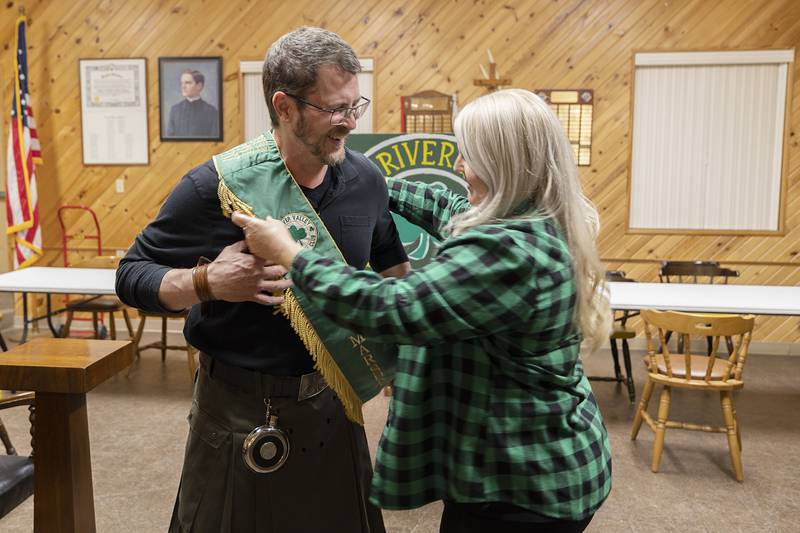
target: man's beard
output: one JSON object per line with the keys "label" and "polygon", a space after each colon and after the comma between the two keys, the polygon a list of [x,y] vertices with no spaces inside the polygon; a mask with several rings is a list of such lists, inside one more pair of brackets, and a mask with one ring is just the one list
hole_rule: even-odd
{"label": "man's beard", "polygon": [[329,135],[345,137],[349,134],[349,130],[343,126],[335,126],[320,137],[316,139],[311,138],[307,131],[307,125],[301,112],[299,119],[299,123],[293,130],[294,135],[307,147],[313,156],[318,157],[321,163],[325,165],[336,165],[342,162],[345,157],[345,153],[344,146],[334,152],[327,152],[325,149],[325,144],[328,140]]}

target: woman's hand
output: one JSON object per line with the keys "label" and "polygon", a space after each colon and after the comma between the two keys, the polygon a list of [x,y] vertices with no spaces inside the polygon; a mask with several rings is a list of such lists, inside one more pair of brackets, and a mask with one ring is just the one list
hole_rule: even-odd
{"label": "woman's hand", "polygon": [[289,269],[295,256],[302,250],[302,246],[294,241],[285,225],[280,221],[269,217],[264,221],[235,211],[230,219],[235,224],[243,229],[246,243],[251,253],[265,260],[279,264]]}

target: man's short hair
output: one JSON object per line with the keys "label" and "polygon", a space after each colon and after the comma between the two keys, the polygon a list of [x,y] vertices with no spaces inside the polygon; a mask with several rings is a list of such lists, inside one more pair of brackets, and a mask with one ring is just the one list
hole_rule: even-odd
{"label": "man's short hair", "polygon": [[197,70],[186,68],[180,75],[186,74],[190,74],[193,78],[195,83],[204,85],[204,81],[205,79],[203,74]]}
{"label": "man's short hair", "polygon": [[334,32],[314,27],[302,27],[280,37],[269,49],[265,58],[262,74],[262,81],[266,103],[273,126],[279,125],[279,119],[272,103],[272,97],[278,91],[294,94],[301,97],[316,84],[320,66],[333,65],[344,71],[355,75],[361,71],[360,63],[352,47]]}

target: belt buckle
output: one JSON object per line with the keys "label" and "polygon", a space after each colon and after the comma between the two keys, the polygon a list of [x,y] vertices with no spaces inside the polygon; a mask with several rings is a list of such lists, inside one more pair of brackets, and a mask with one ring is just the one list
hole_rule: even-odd
{"label": "belt buckle", "polygon": [[298,402],[311,398],[319,394],[328,387],[320,372],[319,371],[302,375],[300,381],[297,399]]}

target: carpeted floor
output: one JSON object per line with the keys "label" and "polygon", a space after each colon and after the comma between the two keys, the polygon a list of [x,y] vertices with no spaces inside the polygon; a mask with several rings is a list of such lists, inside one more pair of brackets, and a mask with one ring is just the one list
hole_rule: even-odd
{"label": "carpeted floor", "polygon": [[[797,531],[800,502],[800,357],[751,355],[746,368],[746,388],[735,398],[743,438],[744,483],[737,483],[733,477],[724,435],[668,430],[660,474],[652,474],[649,469],[653,440],[652,433],[644,426],[636,443],[628,439],[634,410],[622,388],[612,383],[592,383],[610,434],[614,460],[614,489],[587,531],[603,532],[642,531],[708,532]],[[163,364],[157,351],[147,351],[134,365],[88,395],[88,406],[97,532],[157,532],[166,531],[177,487],[187,427],[186,417],[191,399],[191,388],[184,353],[171,352]],[[675,391],[671,416],[701,423],[720,423],[721,417],[717,396]],[[437,533],[441,506],[437,503],[412,511],[383,513],[389,533]],[[20,453],[29,453],[27,409],[16,408],[0,413]],[[0,521],[0,531],[7,533],[33,531],[33,504],[32,497]],[[385,420],[388,399],[380,395],[365,406],[367,432],[373,452]],[[609,351],[601,351],[585,360],[589,374],[611,374]],[[634,365],[638,396],[645,374],[636,354]],[[650,409],[654,413],[658,402],[655,394]]]}

